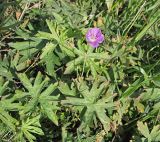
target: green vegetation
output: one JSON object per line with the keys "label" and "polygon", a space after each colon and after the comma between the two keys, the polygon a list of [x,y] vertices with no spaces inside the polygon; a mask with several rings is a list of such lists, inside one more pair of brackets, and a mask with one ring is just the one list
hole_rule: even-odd
{"label": "green vegetation", "polygon": [[[35,141],[40,142],[160,142],[160,39],[160,0],[3,0],[0,4],[0,105],[0,142],[31,142]],[[96,48],[91,47],[86,40],[86,34],[89,28],[97,27],[101,30],[105,37],[104,42]]]}

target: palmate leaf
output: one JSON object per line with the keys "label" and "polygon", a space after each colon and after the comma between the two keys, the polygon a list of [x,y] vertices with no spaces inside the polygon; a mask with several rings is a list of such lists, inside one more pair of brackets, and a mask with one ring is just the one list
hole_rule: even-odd
{"label": "palmate leaf", "polygon": [[[96,77],[98,72],[99,72],[99,68],[100,66],[99,64],[100,60],[104,60],[102,61],[108,60],[106,61],[110,60],[110,57],[107,52],[97,53],[93,53],[93,49],[92,49],[86,45],[82,44],[83,45],[79,44],[78,46],[79,46],[78,48],[74,48],[73,51],[78,57],[75,58],[66,64],[67,67],[66,68],[64,74],[70,74],[76,70],[78,66],[79,68],[80,66],[81,71],[84,66],[84,64],[87,70],[91,71],[91,74],[95,77]],[[83,50],[86,49],[88,50]]]}
{"label": "palmate leaf", "polygon": [[77,83],[77,87],[79,92],[81,95],[81,97],[76,96],[72,97],[66,97],[66,100],[62,100],[61,104],[62,103],[64,105],[70,105],[76,107],[76,106],[80,106],[82,107],[81,116],[81,122],[82,120],[81,127],[79,128],[84,128],[92,125],[94,117],[97,117],[103,125],[104,129],[108,132],[110,128],[109,123],[110,125],[111,120],[110,119],[106,114],[107,114],[106,110],[112,110],[114,106],[113,101],[112,103],[113,95],[112,97],[104,96],[103,94],[106,90],[106,83],[94,82],[91,89],[88,88],[90,87],[86,85],[86,82],[82,81],[81,81]]}
{"label": "palmate leaf", "polygon": [[150,109],[153,109],[147,114],[149,115],[147,115],[143,118],[143,122],[144,121],[150,118],[151,117],[155,116],[156,118],[156,114],[159,112],[160,104],[160,89],[156,87],[154,88],[149,88],[145,89],[145,92],[141,93],[140,98],[141,96],[141,101],[142,103],[151,102],[155,104],[151,107],[150,105]]}
{"label": "palmate leaf", "polygon": [[0,59],[0,76],[5,77],[9,80],[12,80],[13,76],[12,71],[11,73],[10,62],[8,59],[8,57],[5,53],[3,56],[5,57],[1,58]]}
{"label": "palmate leaf", "polygon": [[42,39],[46,39],[56,45],[55,46],[54,49],[58,44],[62,52],[66,54],[71,57],[75,57],[75,55],[72,48],[70,48],[67,42],[67,38],[68,39],[70,38],[66,36],[67,30],[68,29],[65,29],[61,27],[60,27],[57,25],[56,24],[54,21],[46,20],[46,22],[51,33],[43,32],[39,31],[37,35],[36,36]]}
{"label": "palmate leaf", "polygon": [[3,85],[3,82],[1,82],[0,87],[1,93],[0,93],[2,96],[0,102],[0,122],[2,122],[4,124],[14,132],[16,131],[16,124],[19,122],[9,114],[9,111],[18,111],[24,108],[22,107],[21,103],[15,102],[16,101],[23,96],[16,94],[12,97],[10,95],[6,96],[3,94],[7,89],[8,83],[9,83],[8,81],[6,82]]}
{"label": "palmate leaf", "polygon": [[6,142],[8,138],[9,139],[13,137],[13,134],[9,133],[9,131],[10,133],[12,129],[10,127],[6,127],[6,125],[2,123],[0,123],[0,137],[1,141],[5,141],[6,139]]}
{"label": "palmate leaf", "polygon": [[154,129],[152,129],[150,134],[151,136],[152,141],[160,141],[160,125],[157,125],[152,128]]}
{"label": "palmate leaf", "polygon": [[28,139],[29,142],[32,142],[37,139],[36,138],[33,134],[44,135],[44,134],[40,127],[41,127],[40,123],[39,122],[40,116],[37,116],[33,118],[27,118],[27,119],[26,121],[22,121],[22,125],[20,131],[16,136],[15,139],[18,141],[24,141],[24,137]]}
{"label": "palmate leaf", "polygon": [[149,142],[156,142],[160,141],[160,125],[156,125],[152,127],[154,128],[150,131],[149,130],[147,123],[144,123],[140,121],[139,120],[137,124],[138,128],[138,129],[140,132],[145,138],[140,138],[143,140],[144,139],[148,141]]}
{"label": "palmate leaf", "polygon": [[[57,121],[56,111],[58,108],[58,103],[57,103],[59,95],[58,97],[57,95],[55,96],[51,95],[57,87],[58,83],[48,85],[49,78],[48,80],[47,76],[44,80],[42,75],[39,71],[35,79],[33,85],[31,82],[26,75],[27,74],[18,74],[18,76],[26,89],[28,90],[27,95],[28,98],[31,98],[28,103],[25,104],[23,111],[23,113],[33,112],[38,106],[39,103],[41,108],[42,108],[42,112],[45,113],[50,120],[57,125],[58,125],[58,119]],[[25,91],[24,93],[26,93]]]}
{"label": "palmate leaf", "polygon": [[3,121],[1,122],[7,126],[7,127],[11,129],[11,131],[16,132],[17,123],[18,124],[19,124],[18,120],[14,118],[10,115],[9,111],[19,111],[23,109],[23,105],[22,107],[21,103],[14,103],[14,100],[15,102],[18,98],[22,98],[20,97],[19,97],[15,94],[12,98],[8,99],[4,99],[0,101],[0,122]]}
{"label": "palmate leaf", "polygon": [[140,94],[142,101],[148,101],[146,100],[151,101],[153,101],[160,100],[160,89],[158,88],[149,88],[145,89],[145,93],[144,91],[141,95]]}
{"label": "palmate leaf", "polygon": [[8,114],[8,112],[2,109],[0,105],[0,121],[1,121],[13,131],[14,131],[15,133],[16,129],[15,123],[19,122],[14,118]]}
{"label": "palmate leaf", "polygon": [[22,110],[23,109],[23,105],[22,107],[21,103],[16,102],[15,104],[14,100],[14,97],[10,99],[3,99],[5,100],[2,99],[0,103],[0,107],[5,110],[12,111]]}
{"label": "palmate leaf", "polygon": [[146,123],[144,125],[143,122],[138,121],[140,122],[137,123],[138,129],[144,137],[151,139],[150,136],[150,135],[149,132],[150,134],[148,127]]}
{"label": "palmate leaf", "polygon": [[11,60],[11,66],[18,71],[25,69],[30,66],[31,62],[30,61],[34,59],[35,55],[45,46],[46,42],[39,38],[33,37],[33,33],[32,35],[29,31],[17,29],[15,32],[16,32],[17,36],[14,38],[18,39],[17,38],[23,39],[21,41],[11,42],[8,45],[12,48],[10,49],[14,48],[14,53],[17,52],[16,55],[13,56],[16,56],[12,58],[15,58]]}

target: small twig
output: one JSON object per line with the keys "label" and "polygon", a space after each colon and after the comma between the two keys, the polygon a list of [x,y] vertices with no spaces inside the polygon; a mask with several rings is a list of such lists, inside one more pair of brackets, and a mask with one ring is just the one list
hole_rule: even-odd
{"label": "small twig", "polygon": [[13,34],[10,32],[8,34],[4,35],[0,41],[1,42],[7,38],[11,35]]}
{"label": "small twig", "polygon": [[32,67],[34,67],[36,62],[37,62],[40,54],[39,52],[34,62],[26,69],[25,73]]}
{"label": "small twig", "polygon": [[112,139],[112,142],[114,142],[115,138],[115,135]]}
{"label": "small twig", "polygon": [[63,69],[64,66],[59,67],[57,70],[54,71],[56,72],[62,69]]}
{"label": "small twig", "polygon": [[11,50],[9,49],[3,49],[5,50],[0,50],[0,52],[9,52]]}
{"label": "small twig", "polygon": [[27,2],[22,13],[21,14],[19,19],[17,20],[20,21],[21,21],[21,20],[23,17],[25,13],[25,12],[28,8],[29,2]]}
{"label": "small twig", "polygon": [[28,8],[29,10],[35,8],[39,8],[40,9],[42,2],[43,1],[38,1],[40,2],[36,3],[32,6]]}

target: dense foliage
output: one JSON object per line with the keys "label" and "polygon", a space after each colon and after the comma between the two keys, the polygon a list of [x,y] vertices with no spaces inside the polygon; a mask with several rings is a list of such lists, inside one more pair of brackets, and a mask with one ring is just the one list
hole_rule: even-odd
{"label": "dense foliage", "polygon": [[[23,142],[27,141],[31,142],[35,141],[42,142],[130,142],[160,142],[160,74],[159,70],[160,66],[160,0],[2,0],[0,4],[0,105],[0,141],[5,142]],[[91,47],[86,40],[86,34],[88,29],[96,27],[102,30],[105,40],[96,48]]]}

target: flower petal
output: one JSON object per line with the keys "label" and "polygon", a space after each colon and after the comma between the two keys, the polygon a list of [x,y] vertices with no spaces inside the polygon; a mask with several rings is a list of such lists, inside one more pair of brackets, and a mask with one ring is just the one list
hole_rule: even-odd
{"label": "flower petal", "polygon": [[91,31],[91,33],[95,36],[100,32],[102,31],[98,28],[92,28]]}
{"label": "flower petal", "polygon": [[98,42],[88,42],[90,46],[94,47],[92,48],[96,48],[100,45],[99,44]]}
{"label": "flower petal", "polygon": [[102,43],[104,40],[104,35],[102,33],[99,37],[98,35],[97,41],[100,43]]}
{"label": "flower petal", "polygon": [[95,48],[97,48],[99,45],[100,42],[101,44],[104,40],[104,36],[99,28],[92,28],[88,30],[86,34],[86,40],[89,44],[91,46]]}

